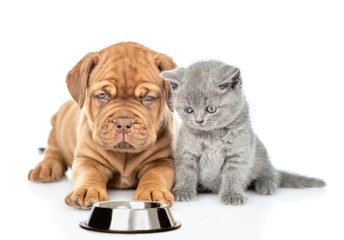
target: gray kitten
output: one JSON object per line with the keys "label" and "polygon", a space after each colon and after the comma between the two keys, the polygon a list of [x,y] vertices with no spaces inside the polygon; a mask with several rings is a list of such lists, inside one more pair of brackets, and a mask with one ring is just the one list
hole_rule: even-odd
{"label": "gray kitten", "polygon": [[244,191],[249,187],[254,188],[257,193],[264,195],[273,194],[278,186],[295,188],[316,187],[325,186],[325,182],[319,179],[305,177],[276,170],[271,164],[265,147],[253,131],[250,122],[249,109],[242,90],[242,79],[238,68],[216,61],[206,61],[196,63],[187,68],[180,68],[170,71],[161,72],[161,76],[170,82],[174,101],[174,106],[183,121],[179,131],[179,135],[174,153],[176,174],[174,187],[172,191],[177,201],[189,201],[194,199],[198,190],[215,192],[219,194],[224,204],[240,205],[248,201]]}

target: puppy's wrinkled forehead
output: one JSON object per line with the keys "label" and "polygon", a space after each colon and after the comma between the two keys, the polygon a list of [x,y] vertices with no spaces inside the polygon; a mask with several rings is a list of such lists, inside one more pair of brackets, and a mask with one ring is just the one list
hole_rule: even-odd
{"label": "puppy's wrinkled forehead", "polygon": [[160,71],[153,61],[153,56],[146,52],[140,52],[130,55],[130,52],[125,54],[112,56],[105,55],[101,57],[100,61],[104,61],[103,64],[99,64],[99,68],[94,68],[94,74],[92,73],[90,80],[90,84],[94,87],[103,87],[100,85],[108,85],[103,88],[114,88],[108,91],[116,91],[116,95],[124,98],[135,95],[139,96],[144,94],[145,89],[159,90],[161,86],[162,81],[159,75]]}

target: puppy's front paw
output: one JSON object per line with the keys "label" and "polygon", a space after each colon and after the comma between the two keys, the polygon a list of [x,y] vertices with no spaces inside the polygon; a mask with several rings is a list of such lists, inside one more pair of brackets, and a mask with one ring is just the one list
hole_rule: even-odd
{"label": "puppy's front paw", "polygon": [[86,209],[90,209],[93,205],[94,203],[102,201],[106,201],[109,200],[106,190],[103,189],[99,187],[93,186],[89,187],[80,187],[69,193],[67,195],[65,198],[65,203],[70,206],[76,208]]}
{"label": "puppy's front paw", "polygon": [[195,199],[196,197],[196,192],[189,191],[185,190],[179,190],[173,189],[172,192],[174,196],[176,201],[180,201],[187,202]]}
{"label": "puppy's front paw", "polygon": [[246,195],[242,193],[228,193],[221,195],[221,199],[224,204],[229,205],[242,205],[246,203],[248,199]]}
{"label": "puppy's front paw", "polygon": [[174,198],[172,194],[168,191],[164,189],[154,188],[156,187],[141,187],[136,190],[136,191],[133,198],[134,201],[152,201],[164,203],[170,206],[172,206],[174,202]]}
{"label": "puppy's front paw", "polygon": [[29,171],[28,178],[29,180],[35,182],[53,182],[57,181],[62,178],[63,175],[66,170],[66,166],[63,166],[62,163],[54,159],[47,159],[47,158],[42,161],[33,169]]}

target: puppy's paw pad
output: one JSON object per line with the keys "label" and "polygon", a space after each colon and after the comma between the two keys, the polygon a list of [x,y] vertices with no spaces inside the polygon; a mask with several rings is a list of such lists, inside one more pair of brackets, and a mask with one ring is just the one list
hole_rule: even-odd
{"label": "puppy's paw pad", "polygon": [[159,189],[151,188],[153,189],[147,188],[140,188],[142,189],[137,189],[133,198],[134,201],[152,201],[164,203],[170,206],[172,206],[174,202],[174,198],[172,194],[168,191],[167,190]]}
{"label": "puppy's paw pad", "polygon": [[246,203],[248,199],[246,195],[242,193],[229,193],[221,196],[221,199],[224,204],[229,205],[242,205]]}
{"label": "puppy's paw pad", "polygon": [[65,198],[65,203],[70,206],[76,208],[86,209],[90,209],[93,205],[95,203],[101,201],[105,201],[109,200],[106,190],[103,189],[98,187],[80,187],[69,193],[67,195]]}

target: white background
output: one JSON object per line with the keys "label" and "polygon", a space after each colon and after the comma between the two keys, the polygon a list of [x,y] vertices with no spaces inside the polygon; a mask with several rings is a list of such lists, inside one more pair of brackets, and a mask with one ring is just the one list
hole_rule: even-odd
{"label": "white background", "polygon": [[[109,239],[207,239],[215,237],[219,239],[344,239],[342,218],[344,213],[343,199],[344,75],[344,8],[339,1],[215,1],[70,1],[0,1],[0,112],[1,180],[0,239]],[[328,187],[321,189],[279,189],[274,196],[259,196],[249,190],[249,202],[241,207],[223,206],[216,194],[200,194],[195,201],[188,203],[176,203],[171,209],[175,218],[183,224],[181,229],[170,232],[146,235],[114,235],[90,232],[80,228],[77,223],[87,219],[89,211],[71,209],[63,203],[64,196],[73,188],[68,176],[58,183],[46,184],[35,184],[27,181],[27,174],[43,157],[36,152],[38,147],[45,146],[50,124],[49,119],[62,103],[70,98],[65,82],[66,73],[88,52],[96,51],[120,41],[135,41],[155,50],[171,56],[179,66],[186,66],[198,60],[211,59],[221,60],[240,68],[243,76],[245,90],[250,106],[254,129],[266,145],[274,165],[279,168],[325,179]],[[130,200],[134,191],[109,190],[111,200]]]}

